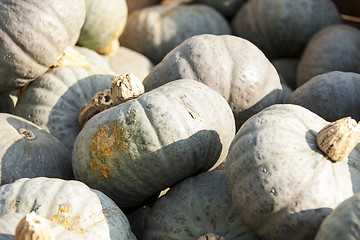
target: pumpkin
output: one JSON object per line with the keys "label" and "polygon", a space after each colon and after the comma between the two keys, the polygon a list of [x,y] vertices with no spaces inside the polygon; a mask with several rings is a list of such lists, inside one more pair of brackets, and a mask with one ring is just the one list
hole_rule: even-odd
{"label": "pumpkin", "polygon": [[85,4],[83,0],[74,1],[70,0],[63,0],[60,5],[58,1],[52,0],[41,2],[33,0],[26,1],[12,0],[5,0],[0,2],[0,27],[2,30],[0,36],[0,92],[17,89],[44,73],[51,66],[55,63],[67,46],[75,44],[79,36],[81,28],[85,19]]}
{"label": "pumpkin", "polygon": [[81,128],[78,122],[78,113],[86,101],[91,99],[94,94],[102,90],[110,87],[111,81],[115,76],[112,72],[92,68],[88,66],[80,66],[75,65],[71,66],[55,68],[39,77],[30,84],[21,95],[13,112],[14,115],[20,116],[36,124],[49,132],[56,137],[67,147],[72,151],[74,141]]}
{"label": "pumpkin", "polygon": [[145,206],[138,207],[134,209],[133,209],[127,213],[125,212],[127,218],[130,224],[132,231],[137,238],[137,239],[141,239],[142,233],[144,228],[145,222],[146,217],[149,212],[151,208],[151,206],[149,205],[143,205]]}
{"label": "pumpkin", "polygon": [[86,64],[92,67],[92,68],[105,70],[109,71],[113,71],[112,70],[109,64],[105,58],[104,55],[102,55],[96,52],[96,51],[86,47],[74,46],[74,49],[77,51],[86,58]]}
{"label": "pumpkin", "polygon": [[188,39],[168,53],[160,63],[156,65],[143,82],[146,92],[170,81],[183,78],[189,78],[202,82],[216,91],[226,99],[234,114],[236,122],[237,130],[245,120],[255,113],[270,105],[283,102],[282,91],[280,80],[275,68],[258,48],[250,42],[244,39],[230,35],[223,35],[203,34]]}
{"label": "pumpkin", "polygon": [[360,73],[333,71],[327,73],[321,74],[314,77],[294,91],[288,98],[287,103],[300,105],[310,110],[328,121],[333,121],[345,117],[350,116],[360,122],[360,115],[358,107],[360,103],[360,97],[357,90],[360,88]]}
{"label": "pumpkin", "polygon": [[354,240],[360,238],[359,226],[360,228],[360,215],[359,211],[360,197],[360,193],[357,193],[340,203],[324,220],[321,224],[319,230],[316,235],[315,240],[333,240],[337,239],[348,240]]}
{"label": "pumpkin", "polygon": [[213,8],[203,4],[193,4],[189,5],[179,4],[172,4],[168,5],[156,5],[137,10],[129,14],[127,23],[124,31],[120,38],[121,45],[143,54],[155,64],[159,63],[166,54],[189,37],[205,33],[218,34],[230,34],[231,30],[230,26],[226,19],[218,12]]}
{"label": "pumpkin", "polygon": [[118,240],[136,239],[130,229],[129,223],[123,212],[120,209],[111,199],[101,192],[90,188],[83,183],[73,180],[65,180],[54,178],[49,178],[39,177],[37,178],[22,178],[10,184],[4,185],[0,187],[0,215],[15,213],[28,213],[33,212],[58,224],[62,225],[64,228],[73,232],[84,239],[120,239]]}
{"label": "pumpkin", "polygon": [[135,10],[143,8],[154,5],[159,4],[160,4],[161,0],[126,0],[128,8],[128,11],[129,13]]}
{"label": "pumpkin", "polygon": [[156,200],[146,217],[143,232],[141,239],[147,240],[150,239],[165,239],[174,240],[178,239],[187,240],[200,239],[203,235],[216,234],[221,239],[260,239],[252,229],[245,223],[232,204],[231,196],[228,191],[226,180],[225,173],[221,171],[211,171],[200,174],[196,176],[187,178],[174,186],[163,196]]}
{"label": "pumpkin", "polygon": [[78,45],[92,49],[102,54],[111,54],[115,52],[119,46],[119,42],[118,39],[123,32],[126,24],[128,12],[126,0],[85,0],[86,6],[86,15],[84,24],[81,29],[80,35],[77,42]]}
{"label": "pumpkin", "polygon": [[[360,145],[356,146],[360,138],[360,129],[355,120],[343,119],[331,124],[319,116],[307,109],[297,105],[289,104],[277,104],[266,108],[246,121],[237,133],[230,147],[225,166],[228,186],[235,207],[246,223],[264,239],[272,240],[299,239],[314,239],[322,221],[339,203],[360,191]],[[355,131],[354,135],[350,130]],[[347,130],[342,132],[338,130]]]}
{"label": "pumpkin", "polygon": [[87,121],[75,140],[72,158],[73,167],[75,178],[96,189],[102,191],[110,197],[122,208],[139,206],[151,197],[166,188],[191,175],[214,168],[225,159],[230,143],[235,134],[235,127],[234,118],[227,102],[216,92],[200,82],[189,79],[179,79],[143,94],[136,98],[112,107],[95,115]]}
{"label": "pumpkin", "polygon": [[213,7],[214,8],[218,11],[224,16],[230,18],[240,9],[247,0],[225,0],[221,1],[213,0],[193,0],[194,3],[197,3],[206,4]]}
{"label": "pumpkin", "polygon": [[9,113],[11,113],[13,110],[16,104],[18,98],[17,95],[17,91],[12,90],[12,91],[1,92],[0,95],[0,112]]}
{"label": "pumpkin", "polygon": [[154,66],[154,64],[147,57],[142,54],[128,48],[120,46],[116,53],[110,56],[104,56],[105,60],[106,60],[113,71],[118,74],[131,73],[138,77],[141,81],[147,76]]}
{"label": "pumpkin", "polygon": [[38,215],[34,212],[28,214],[20,213],[11,213],[0,216],[0,237],[2,240],[27,239],[48,239],[67,240],[71,239],[76,240],[82,239],[76,234],[66,229],[62,226],[45,218]]}
{"label": "pumpkin", "polygon": [[336,24],[338,25],[329,26],[318,32],[309,42],[300,60],[297,71],[297,85],[301,86],[315,76],[332,71],[353,72],[360,73],[360,56],[359,52],[360,40],[360,30],[351,26],[343,24]]}
{"label": "pumpkin", "polygon": [[330,0],[320,0],[316,1],[310,0],[273,0],[269,1],[259,0],[248,0],[237,12],[231,22],[232,29],[235,35],[242,37],[249,40],[262,50],[268,58],[272,59],[282,57],[299,57],[309,40],[316,32],[325,27],[334,24],[341,23],[341,17],[334,3]]}
{"label": "pumpkin", "polygon": [[283,83],[285,83],[290,89],[295,90],[297,87],[297,81],[296,83],[297,75],[297,66],[298,68],[299,59],[295,58],[276,58],[278,59],[273,59],[271,62],[276,69]]}
{"label": "pumpkin", "polygon": [[0,168],[1,172],[0,185],[7,184],[24,177],[37,177],[41,176],[62,178],[67,179],[73,179],[71,160],[71,153],[59,140],[47,132],[31,122],[20,117],[6,113],[0,113],[0,123],[1,127],[0,134]]}

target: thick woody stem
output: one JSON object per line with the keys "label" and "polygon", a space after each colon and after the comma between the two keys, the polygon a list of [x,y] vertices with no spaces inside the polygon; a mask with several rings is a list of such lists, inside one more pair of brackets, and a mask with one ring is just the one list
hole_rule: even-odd
{"label": "thick woody stem", "polygon": [[208,233],[196,239],[199,240],[226,240],[225,238],[219,235],[211,233]]}
{"label": "thick woody stem", "polygon": [[90,101],[86,102],[84,106],[80,109],[78,117],[78,121],[81,127],[82,128],[89,119],[98,113],[99,113],[107,109],[112,107],[114,105],[111,96],[110,90],[106,89],[105,91],[99,92],[94,95]]}
{"label": "thick woody stem", "polygon": [[111,94],[114,104],[117,105],[129,100],[137,97],[144,93],[144,87],[142,83],[136,76],[132,74],[126,73],[117,78],[116,78],[112,81],[111,88]]}
{"label": "thick woody stem", "polygon": [[360,126],[353,118],[347,117],[348,118],[343,118],[331,123],[323,128],[317,135],[317,145],[321,151],[327,155],[331,160],[336,161],[340,161],[347,157],[350,153],[355,147],[358,143],[360,139]]}
{"label": "thick woody stem", "polygon": [[49,227],[45,220],[34,212],[30,212],[32,213],[27,214],[18,224],[15,231],[15,240],[52,240],[51,232]]}

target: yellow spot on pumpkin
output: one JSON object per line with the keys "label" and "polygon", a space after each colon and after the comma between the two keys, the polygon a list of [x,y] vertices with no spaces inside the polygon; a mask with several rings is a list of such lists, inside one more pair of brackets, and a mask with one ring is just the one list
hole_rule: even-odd
{"label": "yellow spot on pumpkin", "polygon": [[19,200],[15,199],[11,201],[10,204],[10,208],[17,208],[19,206],[20,202]]}
{"label": "yellow spot on pumpkin", "polygon": [[118,168],[119,166],[118,162],[112,158],[115,152],[121,151],[130,147],[128,145],[125,140],[130,136],[125,132],[123,127],[116,121],[112,123],[106,123],[105,125],[99,126],[91,141],[91,157],[93,160],[88,165],[99,178],[105,181],[111,177],[111,168],[114,167]]}

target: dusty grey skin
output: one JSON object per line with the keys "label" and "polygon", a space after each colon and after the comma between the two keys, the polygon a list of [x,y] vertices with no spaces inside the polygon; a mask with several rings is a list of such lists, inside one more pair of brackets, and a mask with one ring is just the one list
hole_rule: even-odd
{"label": "dusty grey skin", "polygon": [[339,239],[346,240],[355,240],[360,239],[360,230],[359,232],[360,224],[360,194],[358,193],[345,200],[341,203],[324,219],[316,236],[314,240],[335,240]]}
{"label": "dusty grey skin", "polygon": [[54,64],[66,48],[75,44],[79,36],[81,28],[85,19],[85,4],[84,0],[64,0],[59,5],[57,0],[52,0],[40,2],[35,0],[30,0],[25,3],[21,1],[5,0],[0,2],[0,20],[1,24],[0,45],[0,83],[0,92],[16,89],[21,87],[47,71],[48,68]]}
{"label": "dusty grey skin", "polygon": [[339,162],[332,161],[318,148],[316,140],[318,132],[329,123],[314,113],[298,105],[286,104],[281,104],[268,107],[248,120],[238,132],[233,141],[226,162],[226,173],[229,190],[235,207],[244,219],[260,236],[267,240],[314,239],[322,221],[340,203],[354,194],[360,191],[360,150],[359,145],[344,159]]}
{"label": "dusty grey skin", "polygon": [[[231,196],[228,191],[226,181],[225,173],[220,171],[209,171],[186,179],[175,185],[164,195],[156,201],[147,215],[143,233],[141,239],[148,240],[159,239],[178,240],[176,239],[189,240],[200,239],[253,240],[260,240],[260,237],[245,223],[232,204]],[[206,239],[205,234],[209,234]]]}
{"label": "dusty grey skin", "polygon": [[360,40],[360,30],[351,26],[343,24],[339,24],[327,27],[318,32],[310,41],[306,47],[298,65],[297,74],[297,85],[301,86],[312,78],[318,75],[329,72],[334,71],[351,72],[360,73],[360,56],[359,52]]}
{"label": "dusty grey skin", "polygon": [[[15,240],[15,238],[21,236],[16,236],[16,229],[20,221],[25,217],[26,213],[11,213],[0,216],[0,240]],[[58,224],[40,216],[36,216],[36,220],[40,220],[42,222],[37,222],[37,224],[41,224],[48,229],[48,231],[53,238],[51,239],[62,240],[78,240],[82,239],[80,236],[66,229],[62,226]]]}
{"label": "dusty grey skin", "polygon": [[115,77],[115,73],[84,66],[68,66],[53,69],[35,80],[29,85],[19,98],[13,114],[20,116],[30,121],[47,130],[61,141],[71,152],[76,137],[81,129],[78,120],[78,115],[80,110],[84,105],[88,101],[92,98],[94,94],[103,90],[110,88],[112,79]]}
{"label": "dusty grey skin", "polygon": [[148,58],[155,64],[159,63],[167,53],[190,37],[201,34],[231,34],[231,27],[227,20],[217,11],[213,8],[203,4],[191,4],[183,5],[173,4],[171,5],[157,5],[141,9],[133,12],[129,14],[127,23],[124,31],[120,38],[121,45],[138,52],[144,55]]}
{"label": "dusty grey skin", "polygon": [[86,14],[85,21],[81,29],[80,35],[77,42],[78,45],[92,49],[102,54],[113,54],[119,46],[119,42],[118,39],[122,33],[126,24],[128,10],[126,0],[85,0],[86,8]]}
{"label": "dusty grey skin", "polygon": [[197,80],[205,84],[219,93],[226,99],[234,114],[236,122],[237,129],[242,125],[244,121],[257,112],[270,105],[283,102],[283,97],[282,88],[279,76],[275,68],[260,50],[252,43],[244,39],[230,35],[223,35],[219,36],[211,34],[203,34],[188,39],[168,53],[160,63],[156,65],[143,82],[146,91],[156,88],[166,83],[177,79],[186,78]]}
{"label": "dusty grey skin", "polygon": [[350,116],[360,122],[360,114],[359,110],[360,100],[360,96],[357,91],[360,87],[360,73],[334,71],[327,73],[321,74],[314,77],[294,91],[288,98],[287,103],[300,105],[310,110],[328,121],[334,121],[344,117]]}
{"label": "dusty grey skin", "polygon": [[299,57],[308,42],[316,32],[325,27],[333,24],[337,24],[342,22],[340,14],[335,5],[331,0],[320,0],[316,1],[310,0],[274,0],[270,1],[256,0],[252,0],[246,2],[238,11],[231,22],[232,29],[235,35],[245,38],[252,42],[262,50],[268,58],[272,59],[282,57]]}
{"label": "dusty grey skin", "polygon": [[111,199],[98,190],[91,189],[83,183],[78,181],[66,181],[61,179],[51,178],[24,178],[0,187],[0,215],[10,214],[18,212],[26,214],[34,211],[39,215],[61,225],[67,229],[75,233],[83,239],[96,240],[96,239],[113,240],[134,240],[136,239],[130,229],[129,223],[123,212],[120,209]]}
{"label": "dusty grey skin", "polygon": [[235,121],[229,105],[218,93],[200,82],[189,79],[180,79],[166,84],[143,94],[137,98],[115,106],[92,117],[77,136],[74,146],[72,159],[74,172],[76,179],[83,181],[94,188],[99,189],[109,196],[122,208],[139,206],[155,194],[187,177],[216,167],[225,159],[231,142],[235,134]]}
{"label": "dusty grey skin", "polygon": [[71,162],[71,152],[56,138],[49,133],[33,123],[20,117],[10,114],[4,113],[0,113],[0,143],[1,147],[0,152],[0,185],[11,183],[19,178],[30,177],[56,177],[66,179],[74,179]]}

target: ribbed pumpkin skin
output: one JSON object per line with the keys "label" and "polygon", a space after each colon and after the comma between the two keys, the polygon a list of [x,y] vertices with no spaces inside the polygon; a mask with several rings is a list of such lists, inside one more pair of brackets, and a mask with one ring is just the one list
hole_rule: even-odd
{"label": "ribbed pumpkin skin", "polygon": [[78,120],[78,114],[83,105],[92,98],[94,94],[105,89],[109,89],[114,75],[111,73],[89,67],[73,66],[55,68],[33,81],[26,89],[19,98],[13,113],[31,121],[48,131],[62,142],[71,150],[76,137],[81,129]]}
{"label": "ribbed pumpkin skin", "polygon": [[360,191],[360,144],[355,148],[346,159],[339,162],[331,162],[318,148],[316,142],[316,135],[328,122],[310,111],[300,106],[289,104],[281,104],[268,107],[248,120],[237,133],[231,145],[226,162],[226,172],[228,187],[235,207],[248,225],[264,239],[268,240],[309,239],[314,239],[322,221],[339,203]]}
{"label": "ribbed pumpkin skin", "polygon": [[[0,185],[2,185],[13,182],[19,178],[28,177],[55,177],[67,179],[73,179],[71,160],[71,153],[60,141],[44,130],[32,123],[20,117],[5,113],[0,113],[0,124],[1,128],[0,133]],[[21,135],[18,129],[26,129],[32,132],[37,137],[34,139],[28,139]]]}
{"label": "ribbed pumpkin skin", "polygon": [[231,22],[232,29],[235,35],[245,38],[252,42],[262,50],[269,59],[280,57],[294,57],[299,56],[309,40],[319,30],[329,25],[341,23],[340,15],[334,3],[330,0],[320,0],[316,1],[310,0],[249,0],[241,7],[234,17]]}
{"label": "ribbed pumpkin skin", "polygon": [[360,194],[358,193],[345,200],[341,203],[324,219],[316,236],[314,240],[335,240],[339,239],[346,240],[355,240],[360,238],[360,234],[359,230],[360,224]]}
{"label": "ribbed pumpkin skin", "polygon": [[85,22],[82,28],[78,41],[78,45],[92,49],[96,51],[103,49],[113,41],[118,39],[123,32],[126,24],[127,19],[128,11],[126,0],[85,0],[86,6],[86,15]]}
{"label": "ribbed pumpkin skin", "polygon": [[360,73],[360,56],[359,52],[360,44],[360,30],[354,27],[343,24],[339,24],[324,28],[315,35],[313,37],[306,47],[298,65],[297,74],[297,85],[301,86],[315,76],[332,71],[353,72]]}
{"label": "ribbed pumpkin skin", "polygon": [[144,87],[148,91],[164,84],[170,81],[183,78],[189,78],[202,82],[216,91],[226,99],[234,113],[237,130],[245,120],[265,107],[275,103],[281,103],[282,88],[279,77],[274,67],[259,49],[249,41],[235,36],[227,35],[223,35],[219,36],[211,34],[203,34],[188,39],[178,46],[165,56],[163,60],[155,67],[143,81]]}
{"label": "ribbed pumpkin skin", "polygon": [[227,103],[220,95],[205,85],[196,81],[187,79],[182,79],[167,84],[144,94],[137,98],[113,107],[94,116],[87,122],[77,137],[74,146],[72,160],[75,178],[86,183],[93,188],[99,189],[109,196],[121,207],[130,207],[139,205],[152,196],[164,189],[193,174],[205,171],[220,164],[225,158],[231,141],[235,133],[235,125],[233,116]]}
{"label": "ribbed pumpkin skin", "polygon": [[237,213],[232,204],[231,196],[228,191],[226,182],[225,173],[221,171],[209,171],[186,179],[172,187],[167,193],[156,201],[147,215],[142,237],[141,239],[146,240],[162,239],[175,240],[179,239],[186,240],[192,240],[209,233],[217,234],[227,239],[256,240],[261,240],[256,234],[243,220]]}
{"label": "ribbed pumpkin skin", "polygon": [[166,54],[189,37],[196,35],[208,33],[211,34],[230,34],[231,30],[230,26],[226,19],[218,12],[214,9],[204,4],[192,4],[190,5],[160,5],[152,6],[135,11],[129,14],[127,23],[124,31],[120,38],[121,45],[136,51],[146,56],[155,64],[159,63]]}
{"label": "ribbed pumpkin skin", "polygon": [[310,110],[328,121],[335,121],[341,118],[350,116],[360,122],[360,114],[359,110],[360,100],[360,96],[358,93],[358,89],[360,89],[360,73],[346,72],[334,71],[318,75],[295,90],[288,98],[287,103],[300,105]]}
{"label": "ribbed pumpkin skin", "polygon": [[223,16],[228,17],[232,17],[237,11],[247,0],[224,0],[220,1],[216,0],[195,0],[192,2],[197,3],[206,4],[213,7],[223,15]]}
{"label": "ribbed pumpkin skin", "polygon": [[25,214],[34,211],[39,215],[53,221],[78,234],[86,239],[116,239],[121,240],[136,239],[130,230],[129,224],[124,214],[116,204],[108,197],[101,192],[90,188],[84,184],[78,181],[66,181],[61,179],[51,178],[35,178],[31,179],[23,178],[11,184],[8,184],[0,187],[0,215],[11,213],[20,212]]}
{"label": "ribbed pumpkin skin", "polygon": [[79,36],[81,27],[83,25],[85,17],[85,4],[83,0],[74,1],[70,0],[59,1],[53,0],[41,1],[29,0],[25,1],[17,0],[2,0],[0,4],[0,91],[10,90],[22,87],[28,82],[41,75],[51,66],[55,63],[67,46],[75,44]]}

